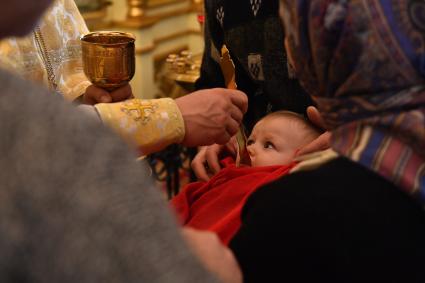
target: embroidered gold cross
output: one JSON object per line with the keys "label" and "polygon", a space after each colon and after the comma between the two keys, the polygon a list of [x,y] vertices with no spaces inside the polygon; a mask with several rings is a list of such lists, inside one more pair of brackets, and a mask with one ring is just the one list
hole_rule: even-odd
{"label": "embroidered gold cross", "polygon": [[152,103],[149,103],[145,101],[142,103],[140,100],[136,99],[126,103],[121,107],[121,111],[132,118],[135,122],[141,121],[142,123],[146,123],[151,120],[151,116],[155,111],[158,107],[158,106]]}

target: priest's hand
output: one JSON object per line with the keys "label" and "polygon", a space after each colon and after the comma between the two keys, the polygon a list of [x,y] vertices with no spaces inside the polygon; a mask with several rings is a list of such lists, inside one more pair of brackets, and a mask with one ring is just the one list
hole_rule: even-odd
{"label": "priest's hand", "polygon": [[242,91],[218,88],[197,91],[188,95],[176,99],[176,103],[182,115],[185,126],[185,136],[181,144],[188,146],[193,146],[210,145],[215,143],[220,144],[224,144],[228,142],[232,136],[236,134],[242,121],[243,117],[247,110],[248,104],[248,98]]}
{"label": "priest's hand", "polygon": [[101,88],[91,85],[88,87],[82,97],[82,103],[92,105],[99,103],[106,103],[117,102],[132,98],[133,96],[131,85],[127,84],[111,92],[109,92]]}
{"label": "priest's hand", "polygon": [[238,264],[231,250],[222,244],[216,234],[212,233],[212,232],[196,230],[191,228],[183,228],[183,235],[194,255],[197,256],[206,269],[217,276],[223,283],[242,283],[242,274]]}

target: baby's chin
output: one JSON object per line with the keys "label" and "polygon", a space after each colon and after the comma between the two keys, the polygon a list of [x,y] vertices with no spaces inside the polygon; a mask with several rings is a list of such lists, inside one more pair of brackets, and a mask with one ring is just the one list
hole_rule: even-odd
{"label": "baby's chin", "polygon": [[290,161],[281,162],[273,161],[263,161],[251,160],[251,167],[258,167],[271,166],[282,165],[286,165],[292,162]]}

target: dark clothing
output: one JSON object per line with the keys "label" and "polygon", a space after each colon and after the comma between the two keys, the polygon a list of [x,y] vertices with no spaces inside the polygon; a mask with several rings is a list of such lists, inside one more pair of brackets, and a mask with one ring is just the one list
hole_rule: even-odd
{"label": "dark clothing", "polygon": [[118,282],[217,282],[204,271],[185,246],[173,218],[167,210],[166,204],[154,185],[144,164],[136,162],[135,156],[122,141],[98,122],[46,91],[0,70],[0,258],[0,282],[49,282],[71,283]]}
{"label": "dark clothing", "polygon": [[421,206],[395,186],[369,170],[344,158],[339,158],[311,171],[301,172],[286,176],[256,191],[248,200],[242,212],[242,227],[230,243],[243,271],[245,282],[413,282],[425,282],[425,215]]}
{"label": "dark clothing", "polygon": [[236,81],[238,88],[246,93],[249,98],[248,112],[244,117],[244,123],[249,131],[259,119],[269,112],[284,109],[300,113],[305,113],[306,107],[312,103],[310,98],[299,85],[297,80],[288,78],[287,60],[284,49],[284,38],[283,31],[278,14],[279,0],[257,1],[235,0],[205,0],[206,19],[205,24],[205,47],[201,70],[201,76],[197,83],[197,88],[224,87],[224,80],[218,62],[222,45],[225,44],[229,50],[236,67]]}

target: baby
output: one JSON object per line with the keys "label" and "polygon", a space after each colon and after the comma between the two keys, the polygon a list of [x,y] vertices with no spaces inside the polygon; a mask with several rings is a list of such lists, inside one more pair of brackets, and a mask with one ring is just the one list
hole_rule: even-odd
{"label": "baby", "polygon": [[309,143],[319,136],[320,132],[312,125],[300,115],[289,111],[278,111],[267,115],[255,125],[247,141],[247,150],[250,157],[252,167],[290,164],[295,156],[298,149]]}
{"label": "baby", "polygon": [[277,111],[266,116],[255,125],[247,141],[247,150],[250,157],[251,166],[236,167],[232,159],[228,158],[222,160],[224,168],[207,182],[197,182],[187,185],[176,197],[171,200],[171,204],[184,225],[199,229],[216,232],[222,241],[227,245],[240,226],[240,215],[242,208],[250,194],[261,186],[287,174],[296,163],[293,160],[298,149],[309,143],[319,136],[320,132],[300,115],[286,111]]}

